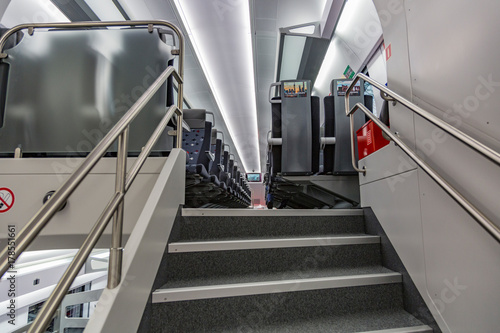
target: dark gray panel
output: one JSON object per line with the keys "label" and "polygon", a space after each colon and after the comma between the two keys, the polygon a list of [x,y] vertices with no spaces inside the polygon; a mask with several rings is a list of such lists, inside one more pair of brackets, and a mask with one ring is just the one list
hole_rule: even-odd
{"label": "dark gray panel", "polygon": [[308,37],[304,48],[300,66],[297,76],[298,79],[311,80],[312,86],[314,84],[319,72],[327,51],[330,44],[330,39],[323,39]]}
{"label": "dark gray panel", "polygon": [[[108,30],[36,31],[33,36],[25,35],[20,44],[5,52],[9,55],[5,61],[10,65],[4,126],[0,130],[0,152],[12,153],[18,145],[22,145],[24,153],[87,153],[101,139],[163,71],[172,57],[170,53],[171,47],[161,42],[157,33],[148,33],[146,29]],[[164,85],[132,124],[130,135],[130,150],[140,151],[166,111],[166,85]],[[173,140],[165,134],[154,150],[170,150]]]}
{"label": "dark gray panel", "polygon": [[282,149],[282,161],[281,172],[284,174],[307,173],[311,173],[312,167],[311,159],[312,153],[312,127],[311,110],[310,81],[304,81],[307,88],[306,97],[286,97],[284,92],[288,82],[294,82],[292,81],[283,81],[281,86],[282,106],[282,136],[283,140]]}

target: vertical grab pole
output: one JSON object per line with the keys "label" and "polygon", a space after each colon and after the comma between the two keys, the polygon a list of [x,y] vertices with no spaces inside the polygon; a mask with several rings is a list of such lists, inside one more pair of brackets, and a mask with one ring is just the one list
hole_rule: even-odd
{"label": "vertical grab pole", "polygon": [[349,116],[350,120],[350,124],[351,144],[351,153],[352,165],[355,170],[356,171],[361,173],[366,174],[366,170],[363,166],[363,169],[359,169],[356,162],[355,149],[355,136],[356,134],[354,130],[354,113],[350,113]]}
{"label": "vertical grab pole", "polygon": [[182,148],[183,114],[183,83],[184,75],[183,77],[184,65],[184,51],[185,45],[184,38],[181,32],[177,30],[177,34],[179,39],[179,65],[178,67],[181,80],[178,85],[178,92],[177,105],[178,109],[177,124],[177,148]]}
{"label": "vertical grab pole", "polygon": [[[117,208],[114,214],[112,228],[112,242],[110,251],[108,275],[108,283],[107,287],[110,289],[117,287],[121,281],[122,261],[123,250],[122,243],[123,218],[124,216],[124,201],[122,201]],[[127,164],[129,128],[129,125],[118,138],[118,146],[116,168],[116,178],[115,189],[116,193],[121,193],[125,194],[125,188],[127,169],[126,163]]]}
{"label": "vertical grab pole", "polygon": [[176,143],[176,148],[182,148],[182,142],[183,120],[183,116],[182,111],[178,111],[177,114],[177,128],[176,135],[177,135],[176,139],[177,145]]}

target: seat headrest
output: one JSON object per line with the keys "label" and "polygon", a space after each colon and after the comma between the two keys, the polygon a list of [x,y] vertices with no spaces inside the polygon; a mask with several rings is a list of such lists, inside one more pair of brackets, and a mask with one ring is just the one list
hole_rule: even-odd
{"label": "seat headrest", "polygon": [[206,110],[204,109],[187,109],[183,110],[183,118],[186,122],[191,128],[197,128],[195,129],[205,128]]}

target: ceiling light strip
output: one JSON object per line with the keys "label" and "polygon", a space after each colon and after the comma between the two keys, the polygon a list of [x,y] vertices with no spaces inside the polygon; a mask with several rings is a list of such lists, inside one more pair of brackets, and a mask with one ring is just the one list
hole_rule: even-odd
{"label": "ceiling light strip", "polygon": [[[199,47],[199,37],[190,28],[188,19],[181,3],[179,0],[174,0],[178,12],[189,38],[190,39],[199,62],[202,68],[218,107],[226,124],[226,126],[235,146],[245,171],[255,170],[255,172],[260,172],[260,152],[256,153],[258,160],[257,165],[258,169],[253,168],[249,168],[246,159],[248,157],[239,153],[243,151],[241,148],[242,143],[237,140],[232,127],[229,115],[218,90],[212,79],[213,75],[210,71],[209,67],[205,64],[203,55]],[[252,122],[254,129],[255,146],[258,151],[259,147],[258,137],[257,114],[255,88],[254,65],[252,47],[250,16],[250,12],[249,3],[245,6],[245,22],[247,26],[244,38],[247,49],[245,51],[249,58],[244,61],[247,65],[247,76],[250,81],[252,87],[251,92],[251,106],[253,117]]]}

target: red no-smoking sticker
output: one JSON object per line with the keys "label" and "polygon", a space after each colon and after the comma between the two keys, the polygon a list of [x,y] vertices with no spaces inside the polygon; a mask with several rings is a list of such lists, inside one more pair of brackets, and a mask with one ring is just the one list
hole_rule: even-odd
{"label": "red no-smoking sticker", "polygon": [[13,206],[15,201],[15,197],[13,191],[8,188],[0,188],[0,213],[4,213],[9,211]]}

